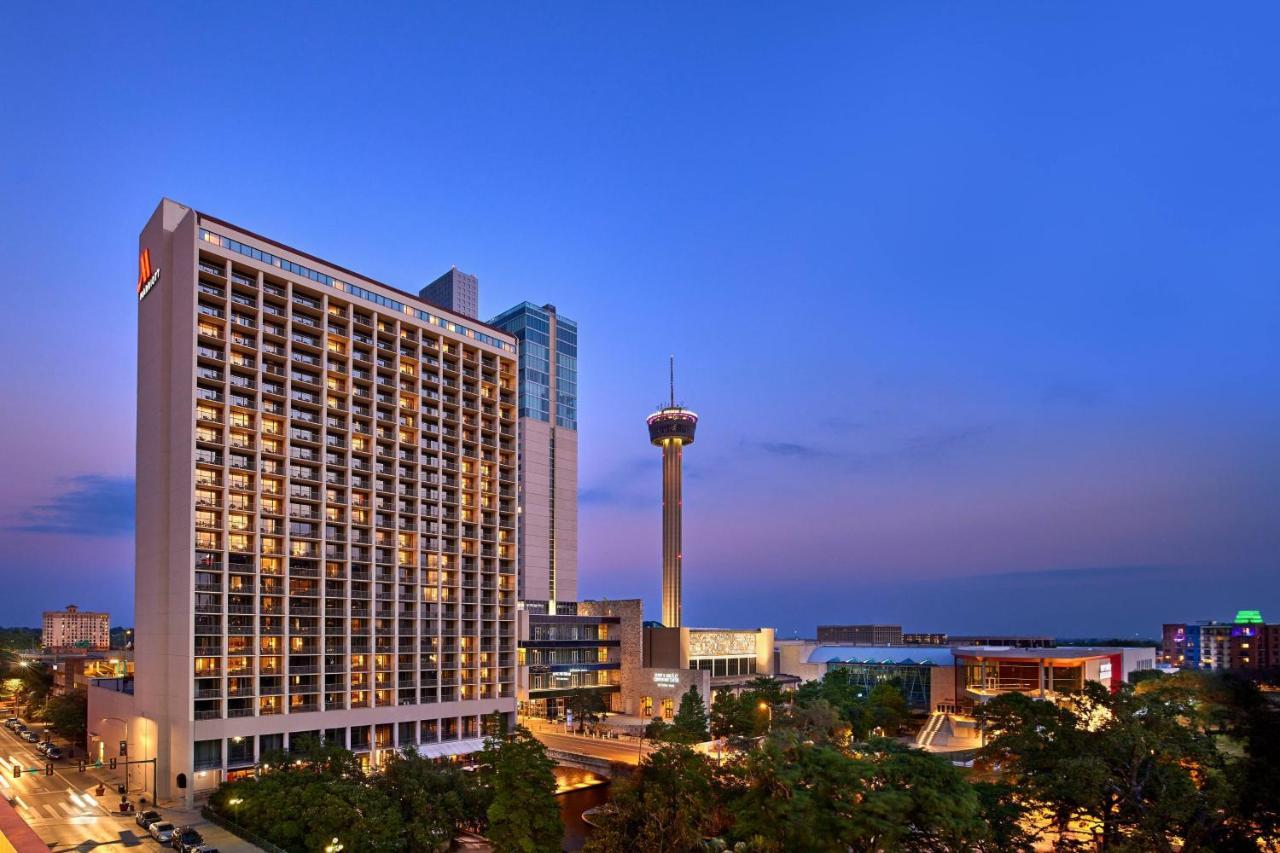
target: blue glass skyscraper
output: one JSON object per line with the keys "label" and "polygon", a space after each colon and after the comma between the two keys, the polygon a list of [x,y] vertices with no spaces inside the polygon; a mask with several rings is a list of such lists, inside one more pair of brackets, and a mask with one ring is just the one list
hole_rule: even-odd
{"label": "blue glass skyscraper", "polygon": [[558,314],[554,306],[523,302],[491,319],[490,324],[517,337],[519,351],[518,374],[520,496],[519,549],[520,564],[519,597],[528,611],[536,613],[572,612],[577,598],[577,385],[578,328],[576,322]]}

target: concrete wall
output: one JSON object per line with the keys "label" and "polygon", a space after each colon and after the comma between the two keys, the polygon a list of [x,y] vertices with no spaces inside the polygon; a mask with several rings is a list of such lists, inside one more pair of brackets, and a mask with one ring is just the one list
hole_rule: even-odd
{"label": "concrete wall", "polygon": [[952,705],[956,703],[956,666],[936,666],[931,669],[930,676],[930,700],[932,707],[928,710],[934,710],[940,704]]}
{"label": "concrete wall", "polygon": [[704,703],[709,703],[711,691],[711,676],[708,671],[671,668],[646,667],[622,672],[622,692],[624,713],[635,716],[643,716],[642,707],[644,696],[652,699],[652,716],[662,715],[662,699],[672,699],[672,713],[678,709],[681,697],[693,686],[697,687]]}
{"label": "concrete wall", "polygon": [[551,429],[550,424],[528,417],[520,419],[521,474],[520,495],[520,538],[519,599],[529,601],[545,601],[551,597],[549,574],[551,459],[550,453]]}
{"label": "concrete wall", "polygon": [[616,629],[618,633],[620,669],[620,691],[616,708],[628,714],[627,673],[640,670],[643,666],[643,603],[641,599],[603,600],[578,602],[579,615],[598,616],[619,616],[621,621]]}
{"label": "concrete wall", "polygon": [[807,681],[821,679],[825,673],[826,665],[808,663],[808,658],[818,646],[816,642],[801,640],[784,640],[775,642],[775,649],[777,653],[777,674],[793,675]]}
{"label": "concrete wall", "polygon": [[644,628],[644,651],[643,664],[647,667],[682,669],[687,668],[687,629],[661,627],[663,628]]}
{"label": "concrete wall", "polygon": [[555,512],[554,530],[556,539],[555,554],[555,598],[561,602],[573,602],[578,600],[578,480],[578,436],[576,431],[554,426],[553,431],[555,446],[555,484],[554,488]]}
{"label": "concrete wall", "polygon": [[[527,601],[545,601],[553,598],[559,602],[575,602],[578,597],[577,492],[577,433],[534,418],[521,418],[520,423],[521,462],[523,477],[521,485],[520,598]],[[551,581],[552,502],[554,498],[555,565],[554,590]]]}
{"label": "concrete wall", "polygon": [[140,234],[139,251],[149,249],[152,267],[161,269],[157,283],[138,305],[138,397],[137,401],[135,609],[136,711],[159,727],[158,797],[173,798],[177,773],[191,774],[192,661],[193,643],[189,620],[194,598],[194,506],[194,405],[190,390],[194,386],[195,313],[196,217],[192,210],[165,199]]}
{"label": "concrete wall", "polygon": [[[119,759],[119,742],[126,739],[128,743],[128,758],[138,760],[157,758],[159,743],[157,721],[138,716],[135,695],[90,685],[87,691],[88,705],[86,742],[84,746],[91,760],[101,760],[106,762],[112,757]],[[143,764],[118,767],[116,779],[124,781],[128,772],[128,788],[134,798],[144,797],[150,801],[155,801],[155,781],[165,783],[169,780],[159,779],[158,768]]]}

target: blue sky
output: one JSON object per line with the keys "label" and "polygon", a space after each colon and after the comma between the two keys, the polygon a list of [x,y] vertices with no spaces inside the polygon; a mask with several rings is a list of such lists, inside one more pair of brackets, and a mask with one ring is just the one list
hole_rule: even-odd
{"label": "blue sky", "polygon": [[1280,614],[1280,310],[1279,95],[1274,6],[1186,4],[656,4],[454,5],[222,4],[206,7],[130,4],[13,8],[1,37],[0,304],[9,320],[0,385],[0,572],[17,580],[0,603],[0,622],[36,624],[39,610],[68,603],[130,611],[137,231],[164,195],[413,291],[453,264],[480,276],[485,315],[521,300],[552,302],[581,325],[581,570],[584,595],[643,595],[656,614],[659,562],[658,464],[642,420],[665,393],[666,355],[677,354],[679,396],[704,417],[686,460],[686,616],[694,624],[767,624],[807,634],[818,621],[899,621],[918,629],[1154,634],[1160,621],[1227,616],[1240,606]]}

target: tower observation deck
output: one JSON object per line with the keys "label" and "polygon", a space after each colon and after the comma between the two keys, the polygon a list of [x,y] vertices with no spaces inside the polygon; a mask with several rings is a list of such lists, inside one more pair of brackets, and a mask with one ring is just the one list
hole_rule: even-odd
{"label": "tower observation deck", "polygon": [[647,421],[651,443],[662,448],[663,456],[663,558],[662,585],[662,623],[668,627],[680,627],[682,623],[682,450],[684,445],[693,443],[698,419],[694,412],[676,404],[674,392],[674,358],[671,363],[670,404],[649,416]]}

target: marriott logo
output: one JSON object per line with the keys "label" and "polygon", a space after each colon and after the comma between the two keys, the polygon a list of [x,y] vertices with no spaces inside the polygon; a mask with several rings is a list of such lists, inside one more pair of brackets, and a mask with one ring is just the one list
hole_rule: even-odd
{"label": "marriott logo", "polygon": [[160,268],[156,267],[153,271],[151,264],[149,249],[143,249],[139,257],[139,273],[137,287],[138,298],[140,302],[150,291],[158,281],[160,276]]}

